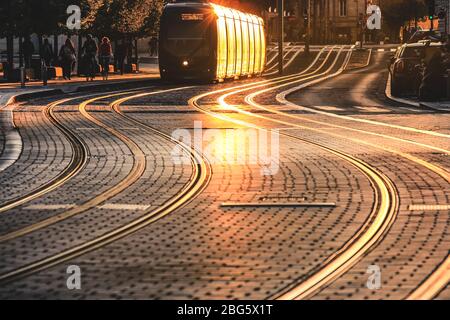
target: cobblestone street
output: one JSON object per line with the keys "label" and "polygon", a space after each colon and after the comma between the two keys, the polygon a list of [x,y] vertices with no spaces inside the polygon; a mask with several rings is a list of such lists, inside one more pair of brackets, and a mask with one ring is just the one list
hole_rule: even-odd
{"label": "cobblestone street", "polygon": [[[401,299],[428,296],[439,299],[450,299],[449,291],[450,123],[448,113],[429,108],[406,106],[385,97],[390,51],[368,50],[365,55],[354,54],[348,45],[314,51],[315,59],[295,66],[296,72],[284,77],[275,76],[215,84],[170,86],[159,82],[123,90],[76,93],[34,98],[12,103],[1,109],[0,160],[0,284],[0,298],[53,299],[123,298],[128,299]],[[67,290],[67,268],[73,264],[82,270],[82,290]],[[380,270],[381,288],[368,288],[369,269],[374,266]],[[268,147],[269,162],[261,161],[261,149]]]}

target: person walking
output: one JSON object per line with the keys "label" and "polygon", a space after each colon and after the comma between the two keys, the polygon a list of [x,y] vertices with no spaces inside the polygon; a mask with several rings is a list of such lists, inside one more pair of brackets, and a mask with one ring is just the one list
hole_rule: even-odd
{"label": "person walking", "polygon": [[108,37],[102,37],[102,42],[99,49],[99,57],[100,63],[102,67],[102,72],[103,80],[108,80],[109,68],[110,61],[112,56],[112,48],[111,43]]}
{"label": "person walking", "polygon": [[46,67],[50,67],[51,66],[54,55],[53,49],[49,42],[50,41],[46,38],[43,43],[40,53],[41,58],[44,62]]}
{"label": "person walking", "polygon": [[128,55],[128,46],[124,40],[120,41],[116,49],[116,56],[115,54],[117,61],[117,69],[120,69],[120,74],[123,75],[124,73],[125,63],[125,59]]}
{"label": "person walking", "polygon": [[157,56],[158,46],[158,39],[154,36],[152,36],[149,42],[150,52],[150,56],[153,57]]}
{"label": "person walking", "polygon": [[31,41],[29,36],[26,36],[22,44],[22,48],[25,61],[25,68],[30,68],[31,66],[32,55],[34,54],[35,50],[35,48],[32,42]]}
{"label": "person walking", "polygon": [[98,63],[97,62],[96,57],[98,50],[97,44],[91,35],[89,34],[82,48],[83,58],[84,72],[86,76],[86,81],[93,81],[97,72],[97,67]]}
{"label": "person walking", "polygon": [[72,42],[69,38],[67,38],[64,45],[60,48],[59,56],[63,70],[63,75],[64,79],[69,80],[71,80],[71,76],[73,67],[76,60],[76,54],[74,46]]}

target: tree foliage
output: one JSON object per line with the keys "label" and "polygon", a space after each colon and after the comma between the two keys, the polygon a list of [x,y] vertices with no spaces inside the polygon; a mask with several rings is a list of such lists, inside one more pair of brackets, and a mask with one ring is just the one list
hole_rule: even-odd
{"label": "tree foliage", "polygon": [[159,18],[163,5],[163,0],[0,0],[0,36],[21,36],[33,33],[41,35],[48,35],[60,33],[74,33],[66,28],[67,15],[66,10],[69,5],[78,5],[81,10],[81,33],[90,33],[119,37],[124,35],[137,36],[142,36],[158,28]]}
{"label": "tree foliage", "polygon": [[389,28],[396,30],[406,22],[416,18],[420,18],[426,15],[426,0],[385,0],[383,3],[383,16]]}

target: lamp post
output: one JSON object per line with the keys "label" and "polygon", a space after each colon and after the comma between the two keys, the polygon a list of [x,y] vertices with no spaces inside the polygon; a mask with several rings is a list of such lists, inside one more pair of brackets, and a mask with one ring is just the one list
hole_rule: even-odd
{"label": "lamp post", "polygon": [[305,53],[308,54],[310,53],[311,27],[311,0],[308,0],[307,5],[307,14],[306,34],[305,49]]}
{"label": "lamp post", "polygon": [[278,23],[278,58],[279,74],[282,75],[284,70],[283,61],[283,53],[284,28],[284,0],[279,0],[277,1]]}

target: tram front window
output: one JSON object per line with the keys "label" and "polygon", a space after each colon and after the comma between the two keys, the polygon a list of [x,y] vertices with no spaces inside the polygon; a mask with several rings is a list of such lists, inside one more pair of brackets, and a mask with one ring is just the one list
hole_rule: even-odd
{"label": "tram front window", "polygon": [[166,48],[172,55],[179,57],[207,57],[209,53],[208,31],[207,27],[203,21],[182,21],[181,23],[168,25]]}

